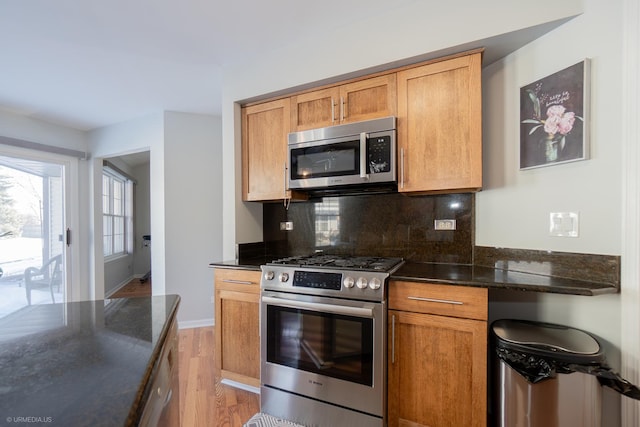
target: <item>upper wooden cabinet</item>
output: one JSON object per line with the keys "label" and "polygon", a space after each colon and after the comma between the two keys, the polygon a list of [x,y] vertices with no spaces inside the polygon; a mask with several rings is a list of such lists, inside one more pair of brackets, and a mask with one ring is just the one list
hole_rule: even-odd
{"label": "upper wooden cabinet", "polygon": [[481,82],[481,53],[431,63],[397,72],[398,98],[398,108],[399,192],[428,193],[472,191],[480,190],[482,185]]}
{"label": "upper wooden cabinet", "polygon": [[287,167],[287,140],[290,129],[290,100],[286,98],[242,108],[242,167],[243,201],[264,201],[290,198],[291,194],[287,189],[286,171]]}
{"label": "upper wooden cabinet", "polygon": [[481,190],[482,184],[481,50],[413,66],[407,66],[388,73],[299,94],[290,97],[242,107],[242,168],[244,201],[268,201],[306,198],[303,192],[292,192],[287,189],[287,139],[290,132],[312,129],[397,115],[398,175],[398,191],[414,194],[449,193]]}
{"label": "upper wooden cabinet", "polygon": [[395,115],[397,103],[396,96],[396,74],[392,73],[342,85],[305,93],[291,97],[291,131],[298,131],[317,128]]}

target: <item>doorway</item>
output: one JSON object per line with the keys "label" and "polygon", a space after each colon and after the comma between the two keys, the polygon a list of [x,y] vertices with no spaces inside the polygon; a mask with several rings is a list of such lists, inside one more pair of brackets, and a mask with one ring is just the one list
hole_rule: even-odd
{"label": "doorway", "polygon": [[126,201],[123,210],[126,214],[123,231],[127,236],[119,254],[110,253],[107,249],[107,242],[113,238],[110,234],[111,228],[107,225],[111,220],[107,206],[108,200],[106,188],[103,181],[103,195],[102,202],[103,216],[104,268],[104,292],[106,298],[116,298],[122,289],[132,282],[148,287],[150,294],[151,284],[151,225],[150,202],[150,151],[143,151],[104,158],[103,165],[103,180],[108,176],[119,176],[127,185],[131,184],[131,199],[128,207]]}
{"label": "doorway", "polygon": [[67,168],[63,163],[39,159],[6,155],[0,152],[0,318],[34,304],[66,302],[67,284],[67,264],[65,190]]}

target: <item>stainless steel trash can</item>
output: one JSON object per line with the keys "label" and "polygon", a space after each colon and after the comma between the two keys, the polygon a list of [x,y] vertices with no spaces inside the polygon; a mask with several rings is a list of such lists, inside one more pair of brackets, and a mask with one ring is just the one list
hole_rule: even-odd
{"label": "stainless steel trash can", "polygon": [[593,336],[583,331],[559,325],[528,321],[503,319],[494,322],[491,327],[493,341],[495,345],[493,415],[496,425],[502,427],[601,427],[601,387],[596,376],[588,373],[590,368],[599,366],[606,361],[600,345]]}

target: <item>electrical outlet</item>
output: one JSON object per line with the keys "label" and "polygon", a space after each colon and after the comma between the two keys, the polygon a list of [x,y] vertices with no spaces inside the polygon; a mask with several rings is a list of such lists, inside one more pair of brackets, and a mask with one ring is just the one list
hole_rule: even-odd
{"label": "electrical outlet", "polygon": [[442,219],[440,220],[434,220],[434,229],[437,230],[447,230],[449,231],[456,230],[456,220],[454,219]]}
{"label": "electrical outlet", "polygon": [[289,231],[293,230],[293,221],[287,221],[285,222],[280,222],[280,230],[283,231]]}

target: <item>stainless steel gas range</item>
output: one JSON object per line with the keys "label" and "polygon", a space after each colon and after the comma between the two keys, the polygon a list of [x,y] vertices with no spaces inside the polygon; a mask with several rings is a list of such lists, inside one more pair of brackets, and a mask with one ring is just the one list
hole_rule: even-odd
{"label": "stainless steel gas range", "polygon": [[386,426],[386,289],[388,278],[403,262],[400,258],[350,257],[327,255],[314,255],[301,257],[284,258],[262,266],[261,295],[261,411],[313,427],[336,426]]}

